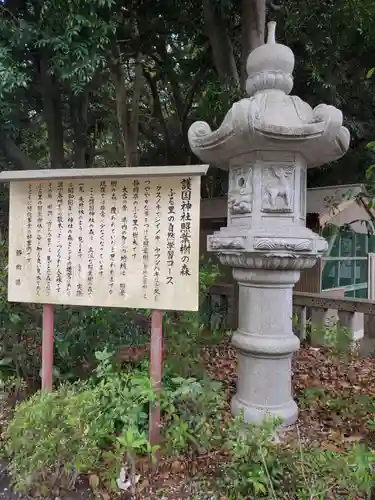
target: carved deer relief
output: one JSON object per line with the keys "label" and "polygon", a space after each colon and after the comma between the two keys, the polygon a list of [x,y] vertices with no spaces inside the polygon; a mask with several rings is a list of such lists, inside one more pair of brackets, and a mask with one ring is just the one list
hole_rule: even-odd
{"label": "carved deer relief", "polygon": [[[290,167],[289,168],[272,166],[272,167],[267,168],[263,175],[263,199],[262,210],[271,212],[274,211],[288,212],[292,211],[292,199],[293,195],[292,176],[294,169]],[[278,200],[282,200],[282,204],[278,203]]]}

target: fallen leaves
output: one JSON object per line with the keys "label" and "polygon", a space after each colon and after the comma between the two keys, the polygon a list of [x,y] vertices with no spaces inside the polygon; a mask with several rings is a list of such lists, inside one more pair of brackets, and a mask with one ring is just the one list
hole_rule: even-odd
{"label": "fallen leaves", "polygon": [[374,393],[375,381],[374,358],[370,357],[351,356],[347,359],[337,359],[327,347],[315,348],[304,346],[293,360],[293,386],[300,408],[299,426],[303,440],[322,445],[336,436],[333,440],[340,443],[364,440],[371,444],[375,444],[374,435],[368,428],[367,423],[374,409]]}
{"label": "fallen leaves", "polygon": [[[374,395],[375,381],[374,357],[363,358],[352,356],[348,359],[339,359],[326,347],[319,348],[304,345],[293,359],[293,389],[298,403],[301,409],[297,429],[288,436],[287,441],[300,439],[302,443],[309,443],[333,452],[342,452],[347,444],[362,441],[375,445],[374,432],[368,429],[367,421],[371,415],[369,402]],[[221,462],[225,460],[225,455],[220,450],[201,457],[179,457],[172,460],[162,460],[159,469],[149,480],[149,487],[142,491],[143,496],[147,492],[153,496],[160,487],[163,492],[162,498],[172,500],[186,498],[192,493],[189,486],[196,473],[210,476]],[[223,421],[230,419],[229,401],[235,391],[236,381],[236,350],[229,345],[203,348],[202,356],[208,373],[212,378],[223,382],[228,398],[227,414]]]}

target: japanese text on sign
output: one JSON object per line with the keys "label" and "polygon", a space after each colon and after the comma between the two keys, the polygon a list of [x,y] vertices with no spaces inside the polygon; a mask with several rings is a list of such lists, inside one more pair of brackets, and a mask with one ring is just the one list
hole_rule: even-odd
{"label": "japanese text on sign", "polygon": [[32,180],[11,182],[10,213],[9,272],[8,299],[12,301],[78,305],[185,310],[197,310],[198,301],[200,176],[147,177],[135,178],[101,179]]}

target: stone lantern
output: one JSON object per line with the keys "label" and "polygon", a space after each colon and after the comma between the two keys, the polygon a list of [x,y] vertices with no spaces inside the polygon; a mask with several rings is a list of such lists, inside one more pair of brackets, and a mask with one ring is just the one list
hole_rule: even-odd
{"label": "stone lantern", "polygon": [[243,411],[246,422],[261,423],[268,414],[280,417],[285,427],[297,421],[298,409],[291,392],[291,357],[299,347],[299,340],[292,332],[292,292],[302,269],[310,268],[327,249],[327,242],[306,227],[306,178],[307,168],[319,166],[342,157],[349,147],[350,132],[342,126],[343,118],[341,111],[331,106],[322,104],[313,109],[298,97],[289,95],[293,86],[294,53],[287,47],[275,42],[275,22],[268,23],[268,42],[255,49],[248,57],[246,91],[249,96],[235,103],[226,115],[220,127],[214,132],[206,122],[196,122],[189,128],[189,142],[192,150],[202,161],[228,169],[229,181],[227,226],[207,238],[208,250],[216,254],[221,263],[233,267],[233,275],[239,286],[239,325],[231,340],[238,352],[238,370],[237,391],[232,400],[232,413],[237,414]]}

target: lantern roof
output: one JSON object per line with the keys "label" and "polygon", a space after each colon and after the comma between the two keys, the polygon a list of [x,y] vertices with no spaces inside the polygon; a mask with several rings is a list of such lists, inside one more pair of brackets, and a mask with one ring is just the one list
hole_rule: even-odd
{"label": "lantern roof", "polygon": [[346,153],[350,142],[350,133],[343,125],[343,116],[340,110],[330,105],[321,104],[313,109],[311,106],[298,97],[289,95],[293,87],[293,72],[295,61],[293,51],[286,46],[276,42],[275,35],[276,23],[269,22],[267,43],[253,50],[247,60],[247,74],[246,89],[248,96],[235,103],[226,115],[221,125],[216,131],[212,131],[208,123],[199,121],[192,124],[188,133],[189,142],[192,150],[202,161],[226,168],[229,162],[241,156],[258,151],[287,151],[301,154],[309,167],[318,166],[338,159]]}

